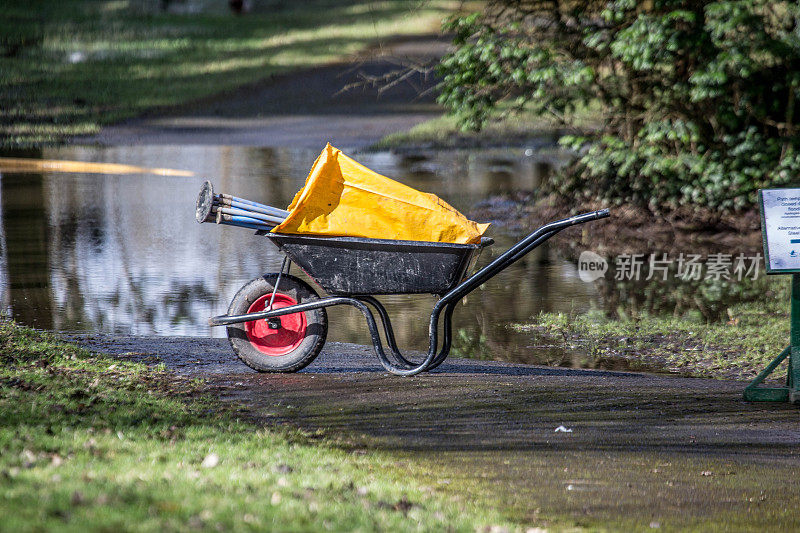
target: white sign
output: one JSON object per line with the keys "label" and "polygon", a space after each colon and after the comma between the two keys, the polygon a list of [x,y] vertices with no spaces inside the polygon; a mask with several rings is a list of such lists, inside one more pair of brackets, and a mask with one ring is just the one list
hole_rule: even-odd
{"label": "white sign", "polygon": [[760,191],[762,215],[762,228],[764,232],[764,246],[768,261],[767,268],[769,272],[790,271],[800,271],[800,189],[765,189]]}

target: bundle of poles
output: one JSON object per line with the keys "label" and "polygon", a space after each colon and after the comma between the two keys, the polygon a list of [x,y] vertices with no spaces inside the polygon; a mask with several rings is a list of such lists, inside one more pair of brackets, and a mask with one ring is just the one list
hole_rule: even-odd
{"label": "bundle of poles", "polygon": [[258,230],[269,231],[284,221],[289,214],[288,211],[227,194],[214,194],[212,184],[207,181],[203,186],[198,197],[196,215],[198,222],[214,222],[218,224],[235,226]]}

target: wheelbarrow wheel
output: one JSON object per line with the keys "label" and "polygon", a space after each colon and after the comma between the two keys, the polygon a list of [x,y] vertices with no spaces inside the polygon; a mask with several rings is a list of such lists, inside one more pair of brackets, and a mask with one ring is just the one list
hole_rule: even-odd
{"label": "wheelbarrow wheel", "polygon": [[[321,308],[282,316],[271,319],[234,324],[227,327],[228,338],[234,351],[243,362],[255,370],[263,372],[295,372],[310,364],[322,350],[327,334],[327,315],[325,309]],[[267,274],[249,282],[236,293],[228,309],[228,315],[238,315],[263,311],[268,305],[278,278],[278,274]],[[274,310],[319,299],[315,291],[305,281],[285,273],[281,278],[273,304]]]}

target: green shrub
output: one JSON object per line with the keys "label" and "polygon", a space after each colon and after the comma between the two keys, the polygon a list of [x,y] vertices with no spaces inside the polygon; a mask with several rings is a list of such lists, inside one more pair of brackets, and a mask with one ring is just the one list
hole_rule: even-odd
{"label": "green shrub", "polygon": [[800,173],[800,144],[797,125],[800,76],[800,2],[761,0],[706,2],[681,0],[617,1],[491,1],[484,12],[449,20],[446,29],[455,33],[455,50],[443,59],[439,68],[443,78],[440,100],[457,116],[464,129],[479,129],[499,106],[525,106],[542,115],[549,114],[570,126],[577,112],[593,105],[602,110],[599,130],[563,137],[562,143],[576,150],[579,156],[550,183],[552,189],[566,196],[616,203],[635,203],[659,212],[690,204],[733,213],[753,205],[758,187],[790,185]]}

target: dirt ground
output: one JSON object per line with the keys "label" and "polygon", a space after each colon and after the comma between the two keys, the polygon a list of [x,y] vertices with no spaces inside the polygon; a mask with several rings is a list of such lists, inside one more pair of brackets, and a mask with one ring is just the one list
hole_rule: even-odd
{"label": "dirt ground", "polygon": [[430,66],[449,47],[446,40],[433,36],[386,41],[350,61],[273,77],[236,90],[171,109],[162,110],[103,129],[98,135],[72,139],[77,144],[126,145],[233,145],[318,148],[329,142],[340,148],[355,149],[371,145],[388,134],[406,130],[421,122],[440,115],[442,110],[435,102],[435,95],[429,90],[436,84],[432,74],[417,73],[390,85],[391,73],[410,65]]}
{"label": "dirt ground", "polygon": [[800,434],[798,409],[787,404],[749,404],[740,398],[745,383],[634,373],[553,368],[451,358],[436,371],[410,379],[387,375],[368,347],[331,343],[308,369],[296,374],[258,374],[236,360],[225,339],[79,335],[69,338],[89,348],[149,364],[162,363],[178,373],[207,379],[209,388],[224,401],[236,403],[242,416],[261,424],[287,424],[329,437],[358,454],[374,449],[390,451],[398,456],[398,465],[423,478],[433,489],[507,508],[512,517],[529,525],[570,525],[604,529],[797,530],[800,526],[800,487],[795,480],[800,461]]}

